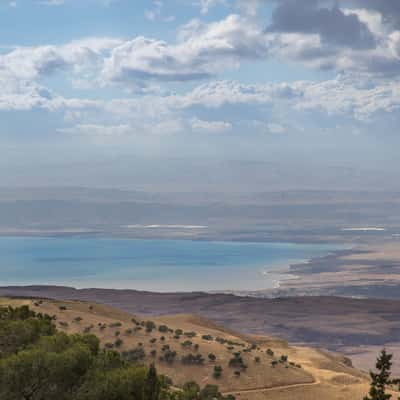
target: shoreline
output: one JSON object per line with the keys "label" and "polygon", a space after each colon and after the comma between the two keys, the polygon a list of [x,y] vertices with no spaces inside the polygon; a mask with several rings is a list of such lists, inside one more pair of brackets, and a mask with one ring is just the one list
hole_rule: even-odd
{"label": "shoreline", "polygon": [[[1,246],[9,246],[7,239],[11,241],[13,252],[10,259],[6,258],[1,260],[5,267],[9,265],[21,269],[19,250],[24,254],[24,246],[32,244],[32,249],[37,249],[25,261],[25,273],[19,275],[13,272],[13,268],[8,268],[7,285],[71,285],[82,289],[95,287],[126,290],[135,289],[167,293],[179,291],[189,293],[195,291],[214,293],[247,293],[277,289],[285,279],[293,279],[288,272],[292,264],[305,262],[308,258],[319,255],[330,254],[337,245],[299,244],[287,242],[190,241],[176,240],[157,239],[147,245],[141,245],[147,240],[135,239],[135,245],[130,245],[131,239],[122,239],[120,244],[112,243],[121,239],[92,237],[78,238],[73,236],[71,244],[65,237],[24,237],[6,236]],[[76,273],[50,273],[46,272],[49,267],[68,270],[68,265],[74,266]],[[198,252],[203,262],[192,265],[193,258]],[[41,279],[32,273],[36,267]],[[76,245],[78,250],[76,254],[65,256],[74,251]],[[46,256],[46,251],[51,251],[52,258]],[[214,277],[209,281],[203,273]],[[185,275],[181,275],[180,267],[185,269]],[[115,249],[120,249],[116,259]],[[41,239],[45,239],[42,243],[34,244]],[[153,256],[148,258],[150,249]],[[155,277],[150,277],[152,270]],[[102,240],[109,241],[103,245]],[[117,269],[114,274],[114,264]],[[210,288],[209,282],[214,283]],[[53,244],[52,240],[59,241]]]}

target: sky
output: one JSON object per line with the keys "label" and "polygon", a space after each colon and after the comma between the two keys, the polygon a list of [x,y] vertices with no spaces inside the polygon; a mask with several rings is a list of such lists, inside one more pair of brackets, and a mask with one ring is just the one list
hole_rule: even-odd
{"label": "sky", "polygon": [[[218,174],[218,164],[234,159],[239,173],[241,160],[257,162],[264,168],[270,163],[282,166],[285,171],[306,165],[317,170],[322,177],[333,168],[355,168],[365,175],[378,172],[389,182],[400,170],[399,149],[400,95],[400,2],[395,0],[57,0],[0,0],[0,185],[55,185],[116,186],[136,188],[139,171],[143,170],[141,182],[157,174],[159,181],[184,175],[200,164],[206,174]],[[135,179],[130,177],[129,170],[135,168]],[[170,171],[167,179],[163,174],[164,170]]]}

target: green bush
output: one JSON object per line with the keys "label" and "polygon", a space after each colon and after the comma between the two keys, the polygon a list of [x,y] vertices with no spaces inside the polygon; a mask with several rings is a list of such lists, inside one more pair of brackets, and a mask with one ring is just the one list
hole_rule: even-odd
{"label": "green bush", "polygon": [[214,366],[213,375],[213,376],[215,379],[219,379],[221,377],[222,373],[222,367],[218,365],[219,366]]}
{"label": "green bush", "polygon": [[181,360],[182,363],[188,365],[203,365],[204,363],[204,358],[199,354],[196,355],[190,354],[183,356]]}
{"label": "green bush", "polygon": [[[207,385],[202,389],[194,382],[185,383],[181,392],[169,389],[172,383],[168,377],[158,376],[154,366],[147,367],[135,364],[146,357],[142,346],[120,353],[110,350],[100,350],[100,341],[95,335],[70,335],[56,330],[49,316],[33,313],[26,307],[14,308],[0,308],[0,400],[7,400],[177,400],[225,400],[215,385]],[[172,363],[177,354],[166,346],[163,355],[163,360]],[[115,347],[122,345],[122,339],[116,338]],[[106,343],[105,348],[114,348],[114,343]],[[202,356],[194,355],[193,360],[200,360]],[[152,350],[152,357],[156,357],[156,351]],[[235,400],[229,396],[226,400]],[[216,367],[215,371],[223,371]]]}
{"label": "green bush", "polygon": [[139,346],[135,348],[127,351],[125,351],[122,353],[122,357],[126,360],[133,363],[136,363],[144,359],[146,356],[144,349],[140,346]]}
{"label": "green bush", "polygon": [[168,331],[168,326],[164,325],[160,325],[158,328],[159,332],[163,333],[167,333]]}

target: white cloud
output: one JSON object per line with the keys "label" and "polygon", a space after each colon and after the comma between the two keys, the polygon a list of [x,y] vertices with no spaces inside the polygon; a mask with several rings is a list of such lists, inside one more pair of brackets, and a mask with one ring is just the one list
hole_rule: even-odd
{"label": "white cloud", "polygon": [[153,22],[158,21],[168,22],[172,22],[175,20],[175,16],[172,15],[166,16],[163,15],[163,8],[164,4],[162,1],[158,0],[153,0],[152,4],[152,8],[148,9],[145,10],[144,14],[146,19]]}
{"label": "white cloud", "polygon": [[211,8],[216,6],[219,5],[227,5],[227,1],[225,0],[199,0],[198,3],[196,3],[199,7],[200,5],[200,10],[202,14],[207,14],[210,10]]}
{"label": "white cloud", "polygon": [[131,133],[131,128],[127,125],[107,125],[85,124],[78,124],[74,126],[67,128],[59,128],[57,132],[68,134],[79,135],[102,136],[119,136],[126,135]]}
{"label": "white cloud", "polygon": [[210,121],[202,120],[197,118],[193,118],[190,122],[191,126],[194,131],[197,131],[211,133],[220,133],[231,130],[233,125],[229,122],[223,121]]}
{"label": "white cloud", "polygon": [[89,38],[71,42],[67,44],[59,46],[51,45],[32,47],[17,47],[4,54],[0,54],[0,75],[12,77],[23,80],[35,80],[42,76],[48,76],[54,73],[70,68],[76,73],[80,73],[86,69],[91,70],[97,67],[102,67],[107,51],[119,44],[121,40],[110,38]]}
{"label": "white cloud", "polygon": [[[180,28],[175,43],[143,37],[126,40],[111,38],[88,38],[61,45],[53,45],[7,49],[0,56],[0,110],[30,110],[36,108],[61,111],[65,113],[65,126],[59,129],[63,133],[99,136],[122,136],[136,134],[170,134],[187,131],[216,133],[239,129],[235,117],[245,120],[245,116],[229,115],[225,109],[237,105],[247,106],[263,115],[272,110],[271,116],[260,117],[260,129],[277,134],[288,130],[288,125],[281,116],[291,120],[293,113],[305,115],[311,111],[316,111],[327,116],[338,115],[358,121],[368,121],[383,113],[393,113],[400,108],[400,32],[385,24],[379,12],[362,9],[343,10],[344,15],[356,14],[361,22],[367,25],[379,45],[375,48],[350,48],[328,45],[318,33],[264,32],[254,19],[234,14],[216,22],[208,23],[195,19]],[[271,57],[281,60],[295,60],[313,68],[346,71],[336,78],[321,82],[299,81],[284,83],[242,84],[236,81],[212,80],[229,68],[238,68],[243,60],[264,60]],[[69,82],[83,90],[111,86],[123,89],[128,97],[105,100],[93,100],[81,98],[65,98],[43,86],[42,79],[67,70]],[[164,82],[179,81],[195,81],[201,79],[209,80],[177,95],[162,88]],[[157,1],[153,4],[161,10],[162,3]],[[161,11],[154,16],[161,17]]]}
{"label": "white cloud", "polygon": [[58,6],[63,5],[65,1],[63,0],[42,0],[37,2],[42,5],[53,6]]}
{"label": "white cloud", "polygon": [[208,24],[204,24],[198,21],[193,21],[180,29],[178,44],[170,44],[164,41],[142,37],[138,37],[124,43],[112,50],[110,57],[106,59],[103,74],[104,82],[134,82],[140,80],[180,81],[195,80],[207,78],[225,69],[227,64],[233,68],[238,66],[241,59],[261,58],[267,55],[268,43],[258,27],[250,24],[237,15],[231,15],[221,21]]}

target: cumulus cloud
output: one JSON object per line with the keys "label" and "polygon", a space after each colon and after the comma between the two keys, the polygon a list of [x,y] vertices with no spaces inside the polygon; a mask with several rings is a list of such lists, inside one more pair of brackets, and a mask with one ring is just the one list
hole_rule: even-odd
{"label": "cumulus cloud", "polygon": [[164,41],[142,37],[138,37],[124,43],[113,49],[110,56],[105,61],[103,76],[104,82],[134,82],[138,80],[179,81],[197,80],[208,78],[225,69],[227,64],[232,67],[237,66],[241,59],[266,57],[268,50],[268,42],[259,28],[250,24],[237,15],[231,15],[220,21],[208,24],[204,24],[197,20],[192,21],[180,29],[177,43],[171,44]]}
{"label": "cumulus cloud", "polygon": [[[172,42],[146,37],[135,37],[130,39],[100,38],[83,39],[65,44],[6,49],[0,55],[0,110],[29,110],[37,108],[64,112],[65,124],[58,132],[94,136],[124,136],[143,133],[158,134],[185,132],[201,132],[220,133],[238,129],[237,112],[227,113],[236,106],[245,106],[259,115],[239,116],[249,127],[255,120],[259,121],[258,129],[277,134],[288,131],[288,124],[282,121],[291,119],[294,114],[305,114],[316,111],[327,116],[338,115],[358,121],[367,121],[385,113],[396,113],[400,106],[400,31],[396,29],[396,19],[387,15],[390,10],[396,15],[396,7],[383,1],[380,7],[369,2],[353,1],[330,4],[326,1],[271,0],[276,8],[268,29],[251,17],[261,0],[252,0],[243,15],[231,14],[220,20],[208,23],[195,18],[178,29],[176,40]],[[237,81],[220,80],[219,76],[229,68],[239,68],[243,61],[263,61],[270,58],[300,62],[312,68],[327,69],[337,72],[337,78],[324,81],[296,81],[285,83],[244,84]],[[104,100],[63,97],[43,86],[44,78],[66,72],[70,83],[84,90],[107,87],[122,88],[128,98],[111,98]],[[163,89],[165,82],[183,82],[196,81],[178,93]],[[156,18],[161,18],[161,1],[155,1]],[[211,7],[215,2],[204,2],[204,6]]]}
{"label": "cumulus cloud", "polygon": [[298,1],[294,0],[286,0],[276,7],[272,16],[272,22],[266,31],[273,32],[315,34],[319,35],[321,41],[331,44],[353,48],[374,48],[376,45],[374,37],[367,25],[360,20],[357,14],[349,13],[345,13],[336,4],[332,7],[320,6],[317,1],[305,1],[300,5]]}
{"label": "cumulus cloud", "polygon": [[0,75],[11,77],[23,80],[33,80],[70,68],[75,72],[79,73],[86,69],[91,70],[97,66],[102,66],[106,52],[120,43],[120,40],[109,38],[90,38],[82,40],[74,41],[67,44],[59,46],[51,45],[31,47],[18,47],[4,54],[0,54]]}
{"label": "cumulus cloud", "polygon": [[[389,24],[395,29],[400,29],[400,2],[393,0],[350,0],[350,4],[351,3],[360,8],[368,9],[377,11],[383,16],[384,22]],[[343,7],[346,3],[342,0]]]}

